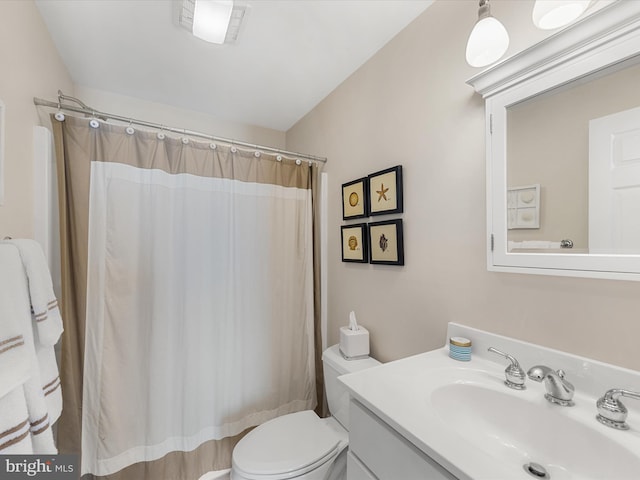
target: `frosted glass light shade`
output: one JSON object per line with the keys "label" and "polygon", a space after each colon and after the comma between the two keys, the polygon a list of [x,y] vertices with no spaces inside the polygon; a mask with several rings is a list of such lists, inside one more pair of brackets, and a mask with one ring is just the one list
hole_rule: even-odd
{"label": "frosted glass light shade", "polygon": [[582,15],[589,5],[590,0],[536,0],[533,10],[532,17],[534,25],[541,29],[547,30],[559,28],[567,25]]}
{"label": "frosted glass light shade", "polygon": [[216,1],[210,0],[196,0],[193,17],[193,35],[206,41],[211,43],[222,44],[224,43],[233,8],[233,0],[220,0]]}
{"label": "frosted glass light shade", "polygon": [[468,39],[466,50],[466,59],[469,64],[474,67],[483,67],[495,62],[503,56],[507,49],[509,44],[509,37],[507,31],[500,21],[491,16],[486,16],[478,21],[475,25]]}

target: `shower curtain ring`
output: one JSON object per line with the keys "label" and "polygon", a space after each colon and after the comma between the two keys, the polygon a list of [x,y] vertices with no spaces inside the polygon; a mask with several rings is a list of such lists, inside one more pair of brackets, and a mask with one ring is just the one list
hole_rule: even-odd
{"label": "shower curtain ring", "polygon": [[164,125],[161,125],[161,129],[160,130],[157,134],[157,138],[160,140],[164,140],[165,138],[164,129]]}
{"label": "shower curtain ring", "polygon": [[58,107],[58,112],[55,113],[54,118],[60,122],[61,122],[65,120],[65,116],[63,112],[61,110],[61,104],[59,100],[57,107]]}
{"label": "shower curtain ring", "polygon": [[95,129],[99,127],[99,122],[95,117],[95,110],[92,110],[92,118],[89,123],[90,127],[94,128]]}
{"label": "shower curtain ring", "polygon": [[129,120],[129,125],[125,130],[127,134],[132,135],[135,133],[135,130],[132,126],[132,119]]}

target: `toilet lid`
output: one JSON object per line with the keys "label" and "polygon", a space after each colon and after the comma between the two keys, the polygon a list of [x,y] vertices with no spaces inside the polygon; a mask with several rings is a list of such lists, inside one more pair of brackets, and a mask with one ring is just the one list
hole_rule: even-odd
{"label": "toilet lid", "polygon": [[233,452],[233,463],[236,470],[247,478],[264,478],[268,476],[280,476],[286,478],[299,475],[315,468],[337,452],[345,438],[327,426],[327,422],[320,419],[313,411],[308,410],[279,417],[260,425],[244,437],[236,446]]}

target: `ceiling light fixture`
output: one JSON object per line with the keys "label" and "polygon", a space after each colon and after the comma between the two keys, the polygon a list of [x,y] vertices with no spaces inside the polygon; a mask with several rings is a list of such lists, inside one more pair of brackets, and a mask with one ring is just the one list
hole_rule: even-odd
{"label": "ceiling light fixture", "polygon": [[466,50],[466,59],[469,64],[474,67],[482,67],[493,63],[502,57],[508,48],[509,42],[509,37],[505,28],[502,23],[492,16],[490,11],[489,0],[479,0],[478,20],[468,39]]}
{"label": "ceiling light fixture", "polygon": [[226,36],[233,7],[233,1],[229,0],[222,0],[218,1],[210,0],[196,0],[195,4],[193,20],[193,35],[210,43],[223,44]]}
{"label": "ceiling light fixture", "polygon": [[244,18],[246,10],[246,6],[234,6],[233,0],[183,0],[179,15],[179,24],[197,37],[210,43],[223,44],[233,43],[237,40],[240,28]]}
{"label": "ceiling light fixture", "polygon": [[590,0],[536,0],[533,10],[532,19],[535,26],[541,29],[547,30],[559,28],[567,25],[582,15],[590,4]]}

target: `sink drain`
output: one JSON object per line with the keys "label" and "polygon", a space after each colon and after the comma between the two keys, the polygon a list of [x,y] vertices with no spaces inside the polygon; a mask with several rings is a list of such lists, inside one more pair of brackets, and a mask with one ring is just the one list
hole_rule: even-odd
{"label": "sink drain", "polygon": [[523,465],[524,470],[529,474],[535,478],[548,479],[550,478],[550,476],[544,467],[534,462],[531,462]]}

